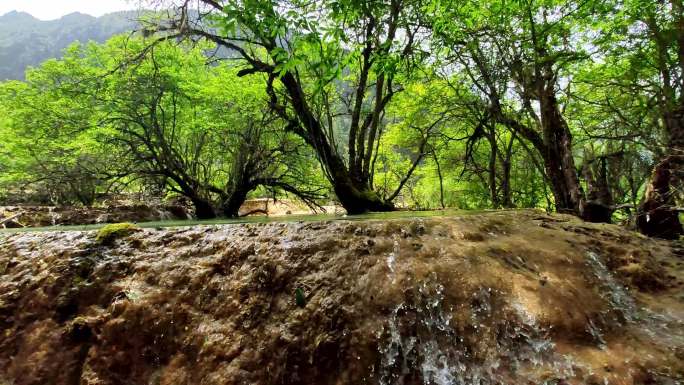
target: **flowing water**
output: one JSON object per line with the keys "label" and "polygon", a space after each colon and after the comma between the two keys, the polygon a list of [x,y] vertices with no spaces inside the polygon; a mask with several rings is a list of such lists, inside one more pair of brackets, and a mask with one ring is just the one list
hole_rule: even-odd
{"label": "flowing water", "polygon": [[624,285],[618,282],[613,275],[602,261],[600,256],[592,251],[587,254],[587,262],[591,269],[597,279],[601,296],[611,304],[610,310],[618,314],[619,319],[613,320],[619,324],[636,322],[637,314],[637,308],[633,299],[626,289]]}
{"label": "flowing water", "polygon": [[[166,228],[200,226],[240,224],[254,224],[280,222],[284,223],[301,222],[336,221],[340,220],[349,221],[378,220],[386,220],[408,218],[450,217],[456,215],[475,215],[484,213],[488,211],[467,210],[448,210],[424,211],[399,211],[383,213],[372,213],[357,215],[321,214],[299,215],[265,216],[251,216],[239,218],[221,218],[206,220],[189,219],[185,220],[177,220],[163,219],[171,216],[168,212],[159,213],[162,220],[136,223],[140,228]],[[54,226],[10,229],[0,229],[0,233],[15,233],[37,231],[85,231],[96,230],[106,226],[104,215],[97,225],[58,225]],[[52,213],[58,218],[57,213]]]}
{"label": "flowing water", "polygon": [[58,222],[61,217],[61,214],[55,212],[55,207],[49,207],[48,210],[48,214],[50,218],[52,226],[56,226]]}
{"label": "flowing water", "polygon": [[[386,323],[379,333],[381,362],[378,372],[380,385],[494,385],[530,383],[541,384],[566,384],[565,378],[577,377],[576,370],[586,372],[585,379],[592,375],[595,382],[597,377],[593,371],[569,355],[558,352],[547,328],[537,323],[535,317],[520,302],[510,301],[504,305],[507,309],[502,309],[502,298],[507,294],[491,288],[483,288],[473,293],[468,311],[470,315],[465,325],[458,325],[453,316],[455,304],[448,303],[444,293],[445,288],[434,273],[414,286],[404,290],[405,299],[393,309]],[[586,264],[596,279],[598,293],[609,305],[601,315],[601,322],[615,328],[632,327],[648,339],[679,348],[684,347],[684,320],[673,315],[657,313],[644,307],[639,308],[625,286],[616,279],[597,253],[591,251],[586,254]],[[477,334],[497,328],[495,349],[476,356],[473,352],[483,348],[463,335],[464,331]],[[599,326],[590,317],[587,321],[587,329],[599,349],[606,350],[607,343]],[[393,250],[388,254],[387,261],[390,277],[394,277],[399,251],[398,243],[395,237]],[[509,317],[504,323],[491,320],[497,317]],[[605,376],[601,383],[611,383]],[[682,382],[663,382],[674,385]]]}
{"label": "flowing water", "polygon": [[[515,384],[511,382],[512,372],[527,371],[546,366],[554,371],[557,378],[563,378],[570,375],[572,370],[568,358],[557,354],[554,350],[554,343],[544,335],[544,331],[521,306],[514,306],[513,310],[518,318],[515,322],[500,330],[495,350],[486,355],[474,356],[472,352],[480,347],[470,342],[457,330],[467,330],[476,334],[492,327],[489,320],[496,316],[492,297],[498,294],[489,287],[473,294],[474,305],[470,309],[471,316],[465,328],[459,328],[452,316],[453,306],[445,304],[444,288],[433,275],[418,285],[417,290],[407,291],[407,299],[393,310],[383,330],[378,335],[382,360],[379,372],[381,385],[421,384],[428,385],[474,385]],[[528,373],[525,378],[531,378]]]}

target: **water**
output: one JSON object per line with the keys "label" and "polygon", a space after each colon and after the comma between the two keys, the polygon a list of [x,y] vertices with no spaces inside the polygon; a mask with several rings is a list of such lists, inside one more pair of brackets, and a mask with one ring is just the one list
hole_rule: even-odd
{"label": "water", "polygon": [[[458,311],[470,311],[470,318],[466,325],[458,325],[452,316],[454,309],[453,304],[448,304],[444,292],[444,287],[433,274],[413,289],[405,292],[406,299],[393,309],[385,327],[379,332],[381,363],[378,375],[380,385],[477,385],[514,384],[511,380],[519,369],[548,366],[562,378],[572,374],[572,361],[555,353],[553,342],[549,340],[534,318],[519,304],[513,304],[507,309],[496,308],[497,297],[504,294],[490,288],[482,288],[474,292],[469,307]],[[496,335],[495,346],[488,346],[485,341],[490,332]],[[507,317],[512,317],[512,322],[506,322]]]}
{"label": "water", "polygon": [[[378,337],[381,360],[377,373],[380,385],[493,385],[526,383],[531,380],[539,384],[554,384],[569,378],[575,378],[593,374],[592,369],[579,362],[572,356],[559,353],[547,330],[540,326],[534,315],[507,293],[486,287],[475,289],[464,303],[451,303],[437,275],[433,273],[413,287],[405,289],[403,300],[393,308]],[[597,349],[605,350],[609,348],[600,326],[635,328],[647,338],[662,345],[684,346],[684,336],[673,331],[682,329],[682,321],[676,316],[661,314],[639,307],[627,288],[612,274],[598,254],[589,252],[586,259],[588,270],[596,279],[599,296],[609,304],[599,320],[587,319],[587,331],[595,339]],[[397,269],[397,252],[396,248],[388,254],[387,263],[391,273]],[[454,315],[464,313],[469,316],[453,319]]]}
{"label": "water", "polygon": [[[617,319],[611,320],[620,325],[632,325],[641,333],[646,335],[650,339],[671,347],[684,347],[684,320],[666,311],[662,312],[657,312],[646,307],[639,307],[631,294],[614,276],[608,269],[596,253],[589,252],[587,261],[599,282],[600,295],[609,303],[613,312],[618,314]],[[606,346],[602,339],[600,329],[590,320],[591,331],[599,341],[600,345]]]}
{"label": "water", "polygon": [[452,384],[454,380],[453,374],[457,369],[452,367],[455,357],[450,357],[447,350],[440,347],[445,342],[455,342],[455,334],[450,325],[450,316],[442,310],[442,303],[444,298],[442,285],[429,280],[421,284],[416,292],[407,294],[415,297],[397,306],[390,317],[386,330],[380,332],[387,340],[386,345],[381,348],[382,359],[380,377],[380,384],[384,385],[397,384],[404,384],[406,377],[411,375],[413,369],[418,367],[425,384],[432,384],[443,385]]}
{"label": "water", "polygon": [[173,217],[168,211],[160,209],[156,209],[158,217],[159,217],[162,222],[164,222],[172,220]]}
{"label": "water", "polygon": [[393,238],[393,249],[387,256],[386,261],[388,268],[390,271],[390,276],[394,277],[395,269],[396,259],[400,252],[400,247],[398,237],[396,234]]}
{"label": "water", "polygon": [[[597,254],[590,251],[587,255],[587,262],[598,281],[599,285],[600,295],[609,302],[611,308],[621,319],[615,320],[619,323],[632,323],[636,320],[637,312],[635,303],[632,297],[627,291],[624,285],[617,281],[613,275]],[[603,316],[610,316],[608,313]]]}
{"label": "water", "polygon": [[52,226],[56,226],[59,220],[60,218],[61,220],[61,214],[55,212],[55,207],[49,207],[48,209],[48,213],[50,217]]}
{"label": "water", "polygon": [[[446,217],[458,215],[472,215],[502,212],[502,210],[472,211],[449,209],[451,210],[427,211],[398,211],[382,213],[371,213],[359,215],[347,215],[325,214],[273,216],[252,216],[240,218],[220,218],[209,220],[166,220],[136,223],[140,228],[167,228],[206,225],[241,224],[256,223],[287,222],[309,222],[346,220],[351,221],[400,219],[434,217]],[[0,229],[0,233],[10,233],[40,231],[85,231],[96,230],[104,227],[107,223],[99,223],[95,225],[58,226],[12,229]]]}

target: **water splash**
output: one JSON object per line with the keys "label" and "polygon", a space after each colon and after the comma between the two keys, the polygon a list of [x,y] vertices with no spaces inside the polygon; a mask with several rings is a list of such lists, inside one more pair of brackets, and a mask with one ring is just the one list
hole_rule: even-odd
{"label": "water splash", "polygon": [[158,220],[163,221],[169,221],[174,219],[173,215],[168,211],[164,209],[156,208],[158,209],[155,209],[157,213]]}
{"label": "water splash", "polygon": [[61,214],[55,212],[55,207],[51,207],[53,206],[49,207],[48,208],[48,214],[50,218],[52,227],[53,226],[56,226],[58,222],[61,218]]}
{"label": "water splash", "polygon": [[622,321],[629,323],[634,323],[637,319],[637,308],[633,298],[627,291],[624,285],[619,282],[613,275],[597,254],[590,251],[587,255],[587,262],[593,273],[597,279],[599,285],[600,295],[609,302],[612,310],[622,317],[622,320],[617,319],[618,325]]}
{"label": "water splash", "polygon": [[[470,302],[458,311],[470,311],[470,316],[466,323],[459,325],[452,315],[454,310],[445,297],[444,287],[433,274],[414,289],[405,291],[406,300],[394,308],[384,329],[379,333],[381,360],[379,379],[381,385],[421,384],[426,385],[486,385],[509,384],[519,368],[536,368],[547,366],[562,379],[572,375],[573,364],[568,358],[555,354],[555,346],[530,313],[520,304],[505,305],[507,309],[502,309],[497,297],[504,294],[490,288],[481,288],[472,293]],[[494,336],[495,346],[487,346],[485,336]]]}
{"label": "water splash", "polygon": [[393,250],[387,255],[386,262],[391,274],[395,274],[395,269],[396,259],[399,254],[400,250],[399,242],[396,236],[395,235],[393,242]]}
{"label": "water splash", "polygon": [[668,311],[658,312],[644,307],[640,309],[640,318],[643,322],[639,330],[649,338],[664,346],[668,346],[672,349],[684,349],[684,320],[679,316],[672,314]]}
{"label": "water splash", "polygon": [[593,320],[589,318],[587,324],[587,330],[598,345],[599,349],[605,350],[607,346],[606,342],[603,336],[601,329],[597,326]]}
{"label": "water splash", "polygon": [[388,339],[386,345],[381,348],[382,358],[380,383],[384,385],[395,384],[405,384],[407,376],[411,376],[414,368],[418,368],[424,384],[448,385],[454,383],[453,373],[457,370],[452,365],[458,365],[458,361],[449,355],[449,351],[442,348],[444,342],[454,341],[455,334],[450,325],[451,316],[442,310],[442,303],[444,299],[443,286],[429,281],[421,283],[416,292],[406,293],[410,297],[415,297],[397,306],[393,311],[385,331]]}

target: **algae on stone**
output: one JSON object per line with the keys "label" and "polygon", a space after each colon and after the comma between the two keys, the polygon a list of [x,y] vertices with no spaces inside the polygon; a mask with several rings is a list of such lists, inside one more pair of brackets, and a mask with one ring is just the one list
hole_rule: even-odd
{"label": "algae on stone", "polygon": [[140,228],[133,224],[129,223],[119,223],[107,225],[98,230],[96,237],[96,241],[101,244],[107,244],[112,242],[116,239],[122,238],[132,234],[141,230]]}

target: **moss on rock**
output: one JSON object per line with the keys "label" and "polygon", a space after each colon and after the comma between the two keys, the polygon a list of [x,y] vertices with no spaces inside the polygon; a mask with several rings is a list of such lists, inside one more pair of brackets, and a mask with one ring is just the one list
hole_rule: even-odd
{"label": "moss on rock", "polygon": [[101,244],[111,244],[114,240],[128,236],[136,232],[141,231],[139,227],[133,224],[129,223],[118,223],[104,226],[98,231],[96,237],[96,241]]}

